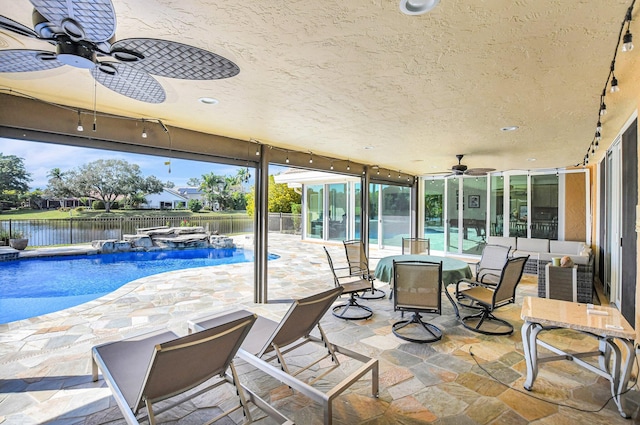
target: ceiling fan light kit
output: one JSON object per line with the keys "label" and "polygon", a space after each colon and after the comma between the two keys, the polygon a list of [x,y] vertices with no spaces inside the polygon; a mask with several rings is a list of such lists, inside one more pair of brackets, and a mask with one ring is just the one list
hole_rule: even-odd
{"label": "ceiling fan light kit", "polygon": [[430,11],[438,5],[439,0],[401,0],[399,6],[402,13],[409,15],[420,15],[426,13]]}
{"label": "ceiling fan light kit", "polygon": [[22,36],[38,39],[56,46],[54,52],[44,50],[16,49],[0,51],[0,71],[5,73],[43,71],[67,65],[88,70],[99,83],[111,90],[133,99],[149,103],[163,103],[167,97],[162,86],[151,74],[164,77],[191,80],[213,80],[233,77],[239,73],[239,67],[233,62],[212,52],[177,42],[147,38],[132,38],[115,41],[116,15],[111,0],[30,0],[33,6],[33,30],[22,24],[0,14],[0,28]]}

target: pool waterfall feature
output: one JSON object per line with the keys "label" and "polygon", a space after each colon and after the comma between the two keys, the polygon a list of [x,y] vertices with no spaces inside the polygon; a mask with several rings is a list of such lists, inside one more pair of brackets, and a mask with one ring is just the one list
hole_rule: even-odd
{"label": "pool waterfall feature", "polygon": [[159,227],[145,228],[137,229],[136,234],[123,235],[123,240],[109,239],[92,241],[92,246],[102,253],[128,252],[131,251],[148,251],[172,249],[205,248],[236,248],[232,238],[223,235],[211,234],[201,226],[177,227],[161,226]]}

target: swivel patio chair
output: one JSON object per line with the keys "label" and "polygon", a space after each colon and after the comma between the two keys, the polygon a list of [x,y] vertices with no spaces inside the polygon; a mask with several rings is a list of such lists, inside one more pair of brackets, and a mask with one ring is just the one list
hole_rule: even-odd
{"label": "swivel patio chair", "polygon": [[511,248],[507,246],[487,244],[484,247],[480,261],[476,263],[475,280],[487,284],[495,284],[499,281],[502,270],[508,259],[508,255]]}
{"label": "swivel patio chair", "polygon": [[333,307],[333,315],[339,318],[349,320],[357,320],[368,319],[373,313],[371,308],[359,304],[355,298],[358,293],[364,292],[370,289],[371,284],[367,279],[360,277],[347,274],[343,276],[338,276],[339,270],[349,270],[349,267],[335,268],[331,257],[326,247],[323,248],[327,257],[328,263],[334,278],[334,285],[343,289],[343,294],[349,295],[349,299],[347,303],[338,305]]}
{"label": "swivel patio chair", "polygon": [[[293,423],[240,383],[232,360],[258,316],[244,311],[242,314],[219,316],[212,320],[208,329],[181,338],[171,331],[162,330],[119,341],[92,347],[92,372],[94,381],[98,381],[98,369],[102,370],[102,375],[111,390],[116,402],[128,424],[137,424],[147,416],[150,424],[155,424],[157,415],[179,405],[184,408],[183,402],[198,396],[208,390],[227,383],[234,386],[240,403],[214,418],[208,423],[212,423],[239,409],[243,409],[244,417],[250,422],[252,418],[247,402],[251,401],[280,423]],[[182,399],[156,410],[153,404],[182,394]],[[206,387],[184,395],[188,391],[206,383]],[[142,412],[146,406],[146,416]]]}
{"label": "swivel patio chair", "polygon": [[[392,331],[399,338],[413,342],[426,343],[440,340],[442,336],[441,330],[435,325],[422,321],[421,313],[441,314],[442,274],[442,263],[423,261],[393,261],[393,289],[394,311],[414,312],[410,319],[397,322],[392,325]],[[401,329],[407,333],[400,333]]]}
{"label": "swivel patio chair", "polygon": [[513,326],[508,321],[494,317],[493,312],[499,308],[514,302],[516,289],[521,279],[528,256],[509,259],[503,268],[497,285],[489,285],[473,280],[460,280],[456,285],[455,296],[463,307],[473,307],[478,308],[482,311],[460,318],[463,326],[472,331],[490,335],[510,335],[513,331]]}
{"label": "swivel patio chair", "polygon": [[365,251],[364,243],[360,240],[347,240],[342,242],[344,244],[347,261],[349,265],[349,271],[351,276],[358,276],[371,282],[369,290],[359,295],[360,298],[367,299],[381,299],[385,297],[385,292],[379,289],[375,288],[374,283],[375,278],[369,267],[369,261]]}
{"label": "swivel patio chair", "polygon": [[[324,424],[330,425],[332,421],[332,401],[371,370],[371,389],[373,396],[378,397],[378,386],[379,369],[377,360],[331,343],[319,322],[343,291],[340,286],[320,293],[294,301],[280,323],[260,316],[238,352],[238,357],[270,376],[315,401],[323,405]],[[204,318],[187,324],[191,331],[200,331],[210,327],[210,319]],[[340,358],[356,360],[360,365],[349,362],[348,366],[341,368]],[[305,358],[318,358],[305,366],[299,363],[303,354]],[[309,346],[301,351],[297,349],[309,343],[315,343],[316,351]],[[314,328],[320,336],[311,335]],[[332,380],[327,376],[333,371],[337,373],[331,374]],[[340,381],[331,387],[331,382]]]}
{"label": "swivel patio chair", "polygon": [[423,254],[430,255],[430,239],[424,238],[402,238],[402,255],[413,254]]}

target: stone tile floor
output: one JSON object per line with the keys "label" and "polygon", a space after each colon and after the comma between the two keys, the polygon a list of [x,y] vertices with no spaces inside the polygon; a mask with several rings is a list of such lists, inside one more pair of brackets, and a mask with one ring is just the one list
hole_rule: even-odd
{"label": "stone tile floor", "polygon": [[[636,387],[627,394],[627,409],[635,419],[627,420],[620,417],[612,401],[600,409],[610,396],[609,382],[567,361],[543,364],[532,392],[522,390],[526,372],[519,329],[521,324],[519,303],[500,310],[497,315],[512,322],[517,330],[509,337],[484,336],[467,331],[455,319],[451,305],[444,299],[442,316],[430,317],[444,332],[443,340],[432,344],[415,344],[398,339],[391,333],[391,324],[399,319],[388,299],[364,302],[374,309],[374,317],[365,321],[342,321],[328,314],[321,322],[331,341],[379,359],[380,368],[380,395],[377,399],[370,396],[370,374],[334,401],[334,424],[571,424],[622,424],[640,422],[640,393]],[[170,272],[137,280],[100,299],[63,311],[0,326],[0,424],[120,424],[124,421],[104,381],[92,382],[90,352],[92,346],[159,328],[169,328],[180,334],[187,334],[186,321],[238,306],[279,321],[288,307],[288,303],[253,304],[253,267],[250,263]],[[269,262],[269,299],[274,301],[304,296],[332,286],[332,279],[321,243],[305,242],[294,236],[270,235],[270,251],[281,257]],[[299,424],[318,424],[323,421],[320,406],[244,364],[238,363],[242,381]],[[234,395],[227,389],[218,389],[157,417],[159,423],[174,424],[202,423],[215,415],[214,411],[234,403]],[[596,349],[593,338],[568,331],[559,331],[548,336],[553,342],[577,349]],[[525,295],[536,295],[536,277],[526,275],[518,290],[518,302]],[[335,262],[345,262],[341,244],[327,244]],[[348,361],[335,374],[339,378],[350,369]],[[252,246],[251,238],[236,238],[239,245]],[[373,250],[371,258],[392,254]],[[242,422],[241,414],[233,414],[233,421]],[[388,285],[378,281],[379,287],[388,291]],[[309,357],[312,352],[304,351],[300,357]],[[259,423],[272,423],[266,418]]]}

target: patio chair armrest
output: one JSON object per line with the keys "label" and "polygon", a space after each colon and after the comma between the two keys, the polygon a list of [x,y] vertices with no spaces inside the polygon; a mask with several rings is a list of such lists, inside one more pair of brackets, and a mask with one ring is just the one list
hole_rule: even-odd
{"label": "patio chair armrest", "polygon": [[348,267],[334,267],[333,270],[337,272],[338,271],[346,270],[348,271],[352,270]]}
{"label": "patio chair armrest", "polygon": [[462,283],[467,285],[470,286],[477,286],[478,282],[474,280],[468,279],[461,279],[456,283],[455,290],[455,294],[456,298],[458,297],[460,284]]}
{"label": "patio chair armrest", "polygon": [[495,287],[497,284],[497,282],[487,282],[486,283],[485,278],[489,277],[494,278],[498,281],[500,280],[501,276],[500,274],[492,273],[483,273],[480,278],[477,282],[480,284],[483,284],[483,286],[488,286]]}
{"label": "patio chair armrest", "polygon": [[351,269],[350,275],[353,276],[362,276],[363,278],[371,281],[375,280],[375,276],[374,275],[370,270],[364,269],[357,269],[349,268],[350,271]]}

